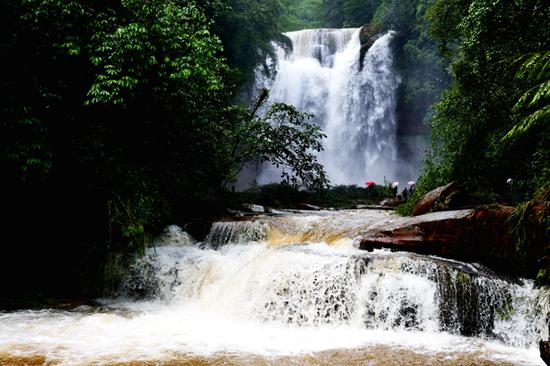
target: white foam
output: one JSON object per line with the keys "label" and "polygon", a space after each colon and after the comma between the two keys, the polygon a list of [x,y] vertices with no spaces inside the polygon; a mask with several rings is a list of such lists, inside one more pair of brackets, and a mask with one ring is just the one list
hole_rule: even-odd
{"label": "white foam", "polygon": [[[349,237],[333,246],[323,242],[271,247],[265,241],[223,245],[216,250],[208,246],[194,245],[169,236],[135,264],[125,283],[127,296],[137,289],[153,297],[141,301],[124,298],[103,301],[103,308],[82,307],[70,312],[49,310],[0,313],[0,353],[45,355],[63,365],[80,365],[91,363],[170,358],[175,354],[213,355],[226,352],[269,356],[296,355],[339,349],[359,349],[380,345],[402,347],[421,353],[478,354],[493,360],[522,365],[542,365],[537,348],[538,339],[547,338],[548,293],[534,287],[532,281],[514,283],[484,275],[482,268],[472,268],[461,262],[381,250],[370,253],[358,250]],[[370,213],[341,212],[328,215],[291,216],[243,228],[262,230],[268,224],[291,230],[347,226],[346,232],[353,234],[361,217],[368,222],[374,220]],[[460,324],[459,311],[472,311],[477,308],[475,323],[481,333],[479,338],[458,336]],[[479,296],[469,298],[466,309],[459,295],[473,292]],[[449,319],[441,318],[443,303],[452,311]],[[172,229],[177,238],[187,237],[179,230]],[[380,213],[380,220],[386,220],[388,215]]]}

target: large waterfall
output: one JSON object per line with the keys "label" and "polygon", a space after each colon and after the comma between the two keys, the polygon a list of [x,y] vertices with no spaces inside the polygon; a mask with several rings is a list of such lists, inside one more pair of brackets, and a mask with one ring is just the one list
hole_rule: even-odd
{"label": "large waterfall", "polygon": [[44,364],[65,365],[111,365],[128,362],[133,365],[187,365],[191,364],[258,365],[292,364],[315,365],[345,364],[350,365],[544,365],[538,355],[537,341],[548,338],[549,295],[547,290],[536,288],[531,280],[502,278],[483,266],[416,254],[382,251],[367,252],[357,249],[356,237],[373,226],[390,224],[399,218],[388,212],[371,210],[286,214],[278,217],[261,216],[247,220],[215,222],[204,242],[196,242],[178,227],[171,227],[160,241],[131,266],[121,287],[119,300],[102,300],[103,306],[81,306],[71,311],[49,310],[0,313],[0,364],[17,356],[42,357]]}
{"label": "large waterfall", "polygon": [[[396,129],[396,90],[400,81],[392,67],[393,60],[391,48],[392,32],[383,35],[374,43],[365,55],[361,69],[359,29],[315,29],[284,33],[292,41],[293,51],[287,54],[283,48],[278,48],[274,78],[257,72],[256,88],[270,89],[270,102],[282,102],[296,106],[299,110],[313,114],[315,123],[321,126],[327,136],[324,142],[324,150],[319,157],[327,172],[332,184],[362,184],[367,179],[382,182],[384,178],[393,179],[397,174]],[[260,184],[276,181],[280,174],[273,166],[264,166],[257,180]]]}

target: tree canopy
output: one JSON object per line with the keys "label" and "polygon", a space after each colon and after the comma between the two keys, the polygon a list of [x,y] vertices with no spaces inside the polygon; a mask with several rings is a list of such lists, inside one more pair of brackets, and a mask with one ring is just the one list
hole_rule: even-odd
{"label": "tree canopy", "polygon": [[[485,200],[491,200],[498,196],[516,200],[526,199],[536,190],[548,185],[548,131],[547,117],[548,95],[546,87],[548,73],[544,59],[550,43],[550,9],[539,0],[488,3],[481,1],[470,1],[468,6],[463,2],[450,9],[439,0],[434,6],[446,9],[444,13],[431,12],[434,24],[433,34],[440,39],[444,50],[457,50],[450,54],[454,82],[446,92],[442,101],[436,105],[436,112],[432,121],[433,150],[424,175],[427,186],[432,187],[444,181],[459,180],[473,192]],[[508,177],[514,180],[515,197],[510,197],[506,183]],[[443,16],[452,13],[451,23]]]}
{"label": "tree canopy", "polygon": [[[70,292],[97,291],[106,259],[113,253],[129,254],[142,252],[147,241],[170,222],[189,223],[223,209],[224,183],[232,180],[240,165],[247,160],[271,161],[287,166],[286,177],[294,184],[319,188],[327,185],[324,173],[311,151],[320,149],[321,132],[307,123],[306,116],[289,106],[275,105],[267,116],[260,117],[243,107],[232,105],[236,72],[247,73],[270,51],[271,39],[282,39],[277,21],[282,8],[278,1],[232,1],[229,8],[216,1],[168,0],[105,2],[84,2],[73,0],[2,1],[1,9],[3,29],[0,40],[0,54],[7,63],[2,69],[0,88],[3,96],[0,106],[0,168],[3,172],[2,197],[6,210],[12,213],[8,220],[9,236],[19,234],[23,245],[11,247],[5,258],[15,258],[1,267],[11,275],[25,277],[21,272],[30,267],[32,271],[48,273],[39,283],[15,284],[8,292],[22,288],[46,288],[64,278],[71,279],[55,290]],[[24,253],[30,249],[35,253],[28,264]],[[60,269],[47,272],[45,266]],[[58,240],[56,245],[40,245]],[[24,230],[30,224],[34,230]]]}

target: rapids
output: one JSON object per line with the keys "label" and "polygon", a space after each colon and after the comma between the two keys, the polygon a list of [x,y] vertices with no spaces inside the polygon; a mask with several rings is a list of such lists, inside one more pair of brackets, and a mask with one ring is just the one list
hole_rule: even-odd
{"label": "rapids", "polygon": [[0,313],[0,364],[109,365],[129,363],[133,365],[244,364],[264,365],[268,364],[471,365],[544,365],[538,355],[537,341],[548,336],[548,291],[534,287],[531,280],[503,278],[480,265],[415,254],[380,250],[368,252],[357,249],[357,237],[374,225],[389,225],[399,219],[387,211],[352,210],[309,213],[297,212],[214,223],[205,241],[198,243],[178,227],[170,227],[164,236],[128,269],[117,299],[100,299],[97,306],[82,306],[70,311],[49,309]]}

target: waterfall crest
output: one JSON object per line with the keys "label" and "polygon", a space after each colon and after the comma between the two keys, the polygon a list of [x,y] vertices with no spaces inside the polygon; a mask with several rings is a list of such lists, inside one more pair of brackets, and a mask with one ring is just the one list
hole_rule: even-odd
{"label": "waterfall crest", "polygon": [[[274,78],[266,77],[257,71],[256,88],[270,88],[270,101],[294,105],[297,109],[314,115],[314,122],[322,128],[328,137],[324,142],[324,151],[318,156],[327,171],[332,184],[363,184],[366,178],[382,182],[385,177],[393,177],[397,168],[396,137],[396,91],[400,81],[392,68],[393,58],[391,47],[393,32],[386,33],[374,43],[365,56],[362,70],[360,70],[360,45],[358,29],[316,29],[284,33],[292,41],[293,51],[287,55],[282,48],[277,48],[276,73]],[[263,166],[257,180],[261,184],[277,181],[280,175],[278,170],[271,166]]]}

